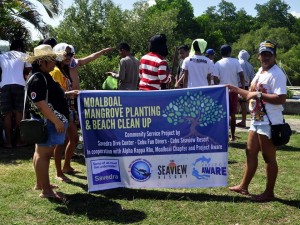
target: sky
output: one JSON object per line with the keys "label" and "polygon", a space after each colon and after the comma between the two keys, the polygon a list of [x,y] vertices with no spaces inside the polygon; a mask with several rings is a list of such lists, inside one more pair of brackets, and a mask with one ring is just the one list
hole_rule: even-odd
{"label": "sky", "polygon": [[[225,0],[232,3],[236,6],[237,10],[244,8],[249,15],[255,16],[256,12],[255,8],[256,4],[264,4],[268,2],[270,0]],[[207,8],[208,7],[212,6],[216,6],[222,1],[220,0],[190,0],[191,3],[194,9],[194,15],[197,16],[201,15]],[[291,7],[290,12],[298,17],[300,17],[300,7],[299,0],[283,0]],[[122,9],[132,9],[133,7],[133,3],[137,1],[138,0],[112,0],[115,4],[121,6]],[[73,2],[73,0],[63,0],[64,5],[64,9],[70,7]],[[149,0],[149,3],[152,4],[156,1],[154,0]]]}
{"label": "sky", "polygon": [[[249,15],[256,16],[256,12],[255,8],[256,4],[265,4],[270,0],[227,0],[225,1],[233,3],[238,10],[244,8]],[[213,6],[217,6],[222,0],[190,0],[191,3],[194,9],[194,16],[198,16],[204,13],[208,7]],[[300,7],[299,0],[285,0],[285,2],[292,8],[288,11],[296,17],[300,17]],[[133,4],[138,0],[112,0],[115,4],[120,6],[123,10],[128,9],[133,9]],[[53,20],[49,18],[43,8],[40,8],[39,11],[43,16],[44,14],[43,21],[53,26],[57,26],[60,20],[62,20],[63,16],[61,16]],[[32,32],[32,36],[33,40],[37,40],[41,38],[36,29],[31,26],[32,25],[27,25]],[[63,8],[66,9],[70,7],[74,2],[73,0],[63,0]],[[36,1],[38,0],[30,0],[38,5],[41,4]],[[154,0],[149,0],[149,3],[152,4],[156,1]]]}

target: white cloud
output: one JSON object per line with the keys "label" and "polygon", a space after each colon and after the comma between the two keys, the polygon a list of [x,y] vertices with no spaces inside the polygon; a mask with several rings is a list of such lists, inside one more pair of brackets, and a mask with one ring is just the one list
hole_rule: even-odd
{"label": "white cloud", "polygon": [[149,0],[148,3],[151,7],[153,5],[156,4],[155,0]]}
{"label": "white cloud", "polygon": [[300,18],[300,12],[292,11],[291,14],[297,18]]}

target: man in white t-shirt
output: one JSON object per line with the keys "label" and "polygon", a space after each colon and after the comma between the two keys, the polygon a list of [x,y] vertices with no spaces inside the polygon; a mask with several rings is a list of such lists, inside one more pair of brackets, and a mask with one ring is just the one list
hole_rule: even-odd
{"label": "man in white t-shirt", "polygon": [[8,148],[12,148],[13,130],[13,119],[14,117],[17,139],[16,147],[24,145],[21,141],[19,135],[19,124],[22,118],[23,109],[24,105],[24,95],[25,77],[30,73],[32,65],[23,61],[27,54],[23,53],[24,49],[24,45],[23,41],[19,40],[14,40],[11,44],[9,52],[4,53],[0,55],[0,66],[2,71],[1,88],[0,103],[1,101],[1,110],[4,116],[4,124],[5,138],[6,142],[4,143],[3,147]]}
{"label": "man in white t-shirt", "polygon": [[[230,46],[226,44],[221,46],[220,52],[222,57],[222,59],[221,59],[215,63],[215,71],[220,81],[220,84],[228,84],[236,86],[238,86],[239,81],[238,77],[240,78],[241,86],[244,90],[245,83],[244,85],[244,77],[242,68],[239,62],[236,58],[231,58],[231,54],[232,50]],[[229,92],[229,105],[230,119],[231,141],[235,141],[236,116],[237,110],[238,98],[238,94],[233,92]]]}
{"label": "man in white t-shirt", "polygon": [[184,59],[183,63],[182,68],[184,72],[184,87],[192,88],[193,87],[207,86],[211,84],[211,75],[213,71],[213,64],[210,60],[210,59],[205,56],[202,55],[202,53],[201,49],[205,45],[204,50],[206,46],[206,41],[202,39],[197,39],[193,41],[190,56]]}

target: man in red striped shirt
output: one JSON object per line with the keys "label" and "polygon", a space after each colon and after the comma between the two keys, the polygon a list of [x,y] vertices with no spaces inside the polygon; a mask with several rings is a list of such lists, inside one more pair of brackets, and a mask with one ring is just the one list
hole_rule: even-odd
{"label": "man in red striped shirt", "polygon": [[167,40],[165,34],[162,34],[153,36],[150,40],[150,52],[142,57],[140,61],[139,77],[140,77],[139,89],[148,91],[149,90],[161,90],[161,83],[167,83],[171,82],[171,77],[168,72],[168,64],[165,58],[168,54],[168,51],[166,43]]}

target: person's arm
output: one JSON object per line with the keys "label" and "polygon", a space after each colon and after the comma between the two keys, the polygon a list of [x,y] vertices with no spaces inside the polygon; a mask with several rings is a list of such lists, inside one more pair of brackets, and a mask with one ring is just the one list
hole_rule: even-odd
{"label": "person's arm", "polygon": [[216,85],[218,85],[220,83],[220,79],[216,76],[213,76],[215,86]]}
{"label": "person's arm", "polygon": [[32,67],[24,67],[23,72],[23,76],[26,81],[32,69]]}
{"label": "person's arm", "polygon": [[245,89],[245,82],[244,75],[243,71],[239,72],[238,74],[240,78],[241,88]]}
{"label": "person's arm", "polygon": [[112,72],[106,72],[106,74],[111,76],[120,80],[124,80],[125,78],[125,69],[126,71],[125,67],[126,69],[125,61],[121,59],[119,65],[119,71],[118,73]]}
{"label": "person's arm", "polygon": [[184,73],[182,77],[183,77],[183,88],[187,88],[188,80],[188,70],[184,70]]}
{"label": "person's arm", "polygon": [[79,90],[80,88],[79,79],[78,72],[78,68],[69,68],[70,76],[72,80],[72,90]]}
{"label": "person's arm", "polygon": [[180,88],[181,87],[181,83],[183,83],[184,75],[184,71],[182,70],[180,74],[180,75],[177,76],[180,77],[180,78],[176,80],[175,87],[176,88]]}
{"label": "person's arm", "polygon": [[207,74],[207,77],[208,85],[211,85],[211,73]]}
{"label": "person's arm", "polygon": [[75,68],[79,66],[85,65],[98,58],[102,55],[115,49],[113,48],[106,48],[104,49],[103,49],[97,52],[93,53],[90,55],[86,57],[78,59],[78,63],[76,67]]}
{"label": "person's arm", "polygon": [[[283,95],[271,94],[261,93],[261,97],[260,98],[264,101],[273,104],[284,104],[286,100],[286,96],[284,93]],[[229,89],[229,90],[239,94],[247,100],[253,99],[257,98],[258,91],[250,91],[239,88],[232,85],[226,85]]]}
{"label": "person's arm", "polygon": [[63,122],[59,119],[49,107],[46,101],[44,100],[36,102],[35,103],[35,104],[40,112],[49,120],[54,124],[57,132],[60,133],[64,132],[64,126]]}

